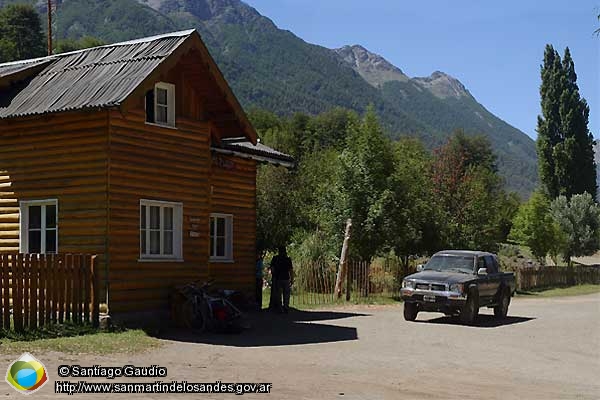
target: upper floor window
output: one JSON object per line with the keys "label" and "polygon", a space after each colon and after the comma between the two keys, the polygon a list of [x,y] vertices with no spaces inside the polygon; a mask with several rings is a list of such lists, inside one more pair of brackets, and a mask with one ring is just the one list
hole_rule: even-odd
{"label": "upper floor window", "polygon": [[149,91],[146,95],[146,121],[152,123],[168,126],[175,126],[175,85],[169,83],[159,82],[155,84],[154,89]]}
{"label": "upper floor window", "polygon": [[182,259],[182,207],[181,203],[176,203],[148,200],[140,200],[140,255],[141,259],[150,259],[154,258],[165,259]]}
{"label": "upper floor window", "polygon": [[57,253],[58,243],[58,201],[54,199],[50,200],[21,201],[20,205],[20,253],[38,253],[42,254],[53,253]]}

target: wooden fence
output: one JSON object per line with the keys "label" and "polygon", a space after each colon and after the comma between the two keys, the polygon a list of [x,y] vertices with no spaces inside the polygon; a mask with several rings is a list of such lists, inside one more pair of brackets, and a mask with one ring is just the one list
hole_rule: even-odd
{"label": "wooden fence", "polygon": [[600,266],[584,266],[578,265],[571,268],[551,266],[519,268],[516,272],[517,290],[524,291],[539,288],[543,288],[561,286],[568,286],[584,284],[600,284]]}
{"label": "wooden fence", "polygon": [[336,264],[324,262],[306,263],[299,262],[295,267],[295,281],[292,290],[291,305],[294,306],[328,304],[334,302],[334,298],[333,294],[334,290],[336,275]]}
{"label": "wooden fence", "polygon": [[68,321],[78,324],[89,323],[98,326],[99,320],[98,274],[96,269],[96,256],[76,254],[14,254],[0,254],[0,328],[7,330],[13,329],[19,331],[41,327],[50,324],[62,323]]}
{"label": "wooden fence", "polygon": [[399,298],[402,281],[404,277],[416,271],[414,265],[402,265],[398,259],[377,259],[372,262],[358,261],[351,261],[348,265],[348,281],[346,287],[346,297],[355,298],[366,298],[374,296],[381,296],[393,298]]}
{"label": "wooden fence", "polygon": [[[344,298],[348,300],[360,298],[367,298],[375,296],[399,297],[402,279],[407,275],[414,272],[414,266],[407,267],[402,265],[399,260],[389,259],[380,259],[370,262],[352,260],[348,262],[346,280],[344,284]],[[294,267],[296,278],[292,288],[291,305],[296,306],[327,304],[338,301],[334,294],[337,264],[324,262],[308,263],[299,262]]]}

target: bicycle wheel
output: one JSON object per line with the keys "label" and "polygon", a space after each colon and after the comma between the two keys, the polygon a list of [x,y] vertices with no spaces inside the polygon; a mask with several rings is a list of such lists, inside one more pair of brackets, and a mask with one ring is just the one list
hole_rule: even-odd
{"label": "bicycle wheel", "polygon": [[192,330],[197,333],[203,333],[206,329],[206,318],[204,317],[204,313],[201,312],[191,299],[182,305],[182,316],[183,322],[185,327]]}

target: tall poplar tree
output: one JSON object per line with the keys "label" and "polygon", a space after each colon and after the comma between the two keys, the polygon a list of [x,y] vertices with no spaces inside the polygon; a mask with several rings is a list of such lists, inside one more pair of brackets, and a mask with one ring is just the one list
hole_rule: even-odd
{"label": "tall poplar tree", "polygon": [[537,147],[539,170],[541,182],[552,199],[565,194],[569,199],[572,195],[587,192],[595,198],[597,190],[596,179],[596,168],[593,149],[594,139],[588,128],[589,108],[586,101],[580,97],[573,60],[567,47],[562,62],[559,53],[550,45],[546,45],[543,64],[541,68],[542,83],[540,88],[542,115],[538,117],[538,131]]}

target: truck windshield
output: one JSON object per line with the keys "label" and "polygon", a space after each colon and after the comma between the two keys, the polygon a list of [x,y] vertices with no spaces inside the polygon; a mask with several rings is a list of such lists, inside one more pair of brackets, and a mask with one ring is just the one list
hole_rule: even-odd
{"label": "truck windshield", "polygon": [[424,267],[424,270],[448,271],[472,273],[474,269],[474,256],[466,255],[442,254],[444,255],[436,255],[431,258]]}

